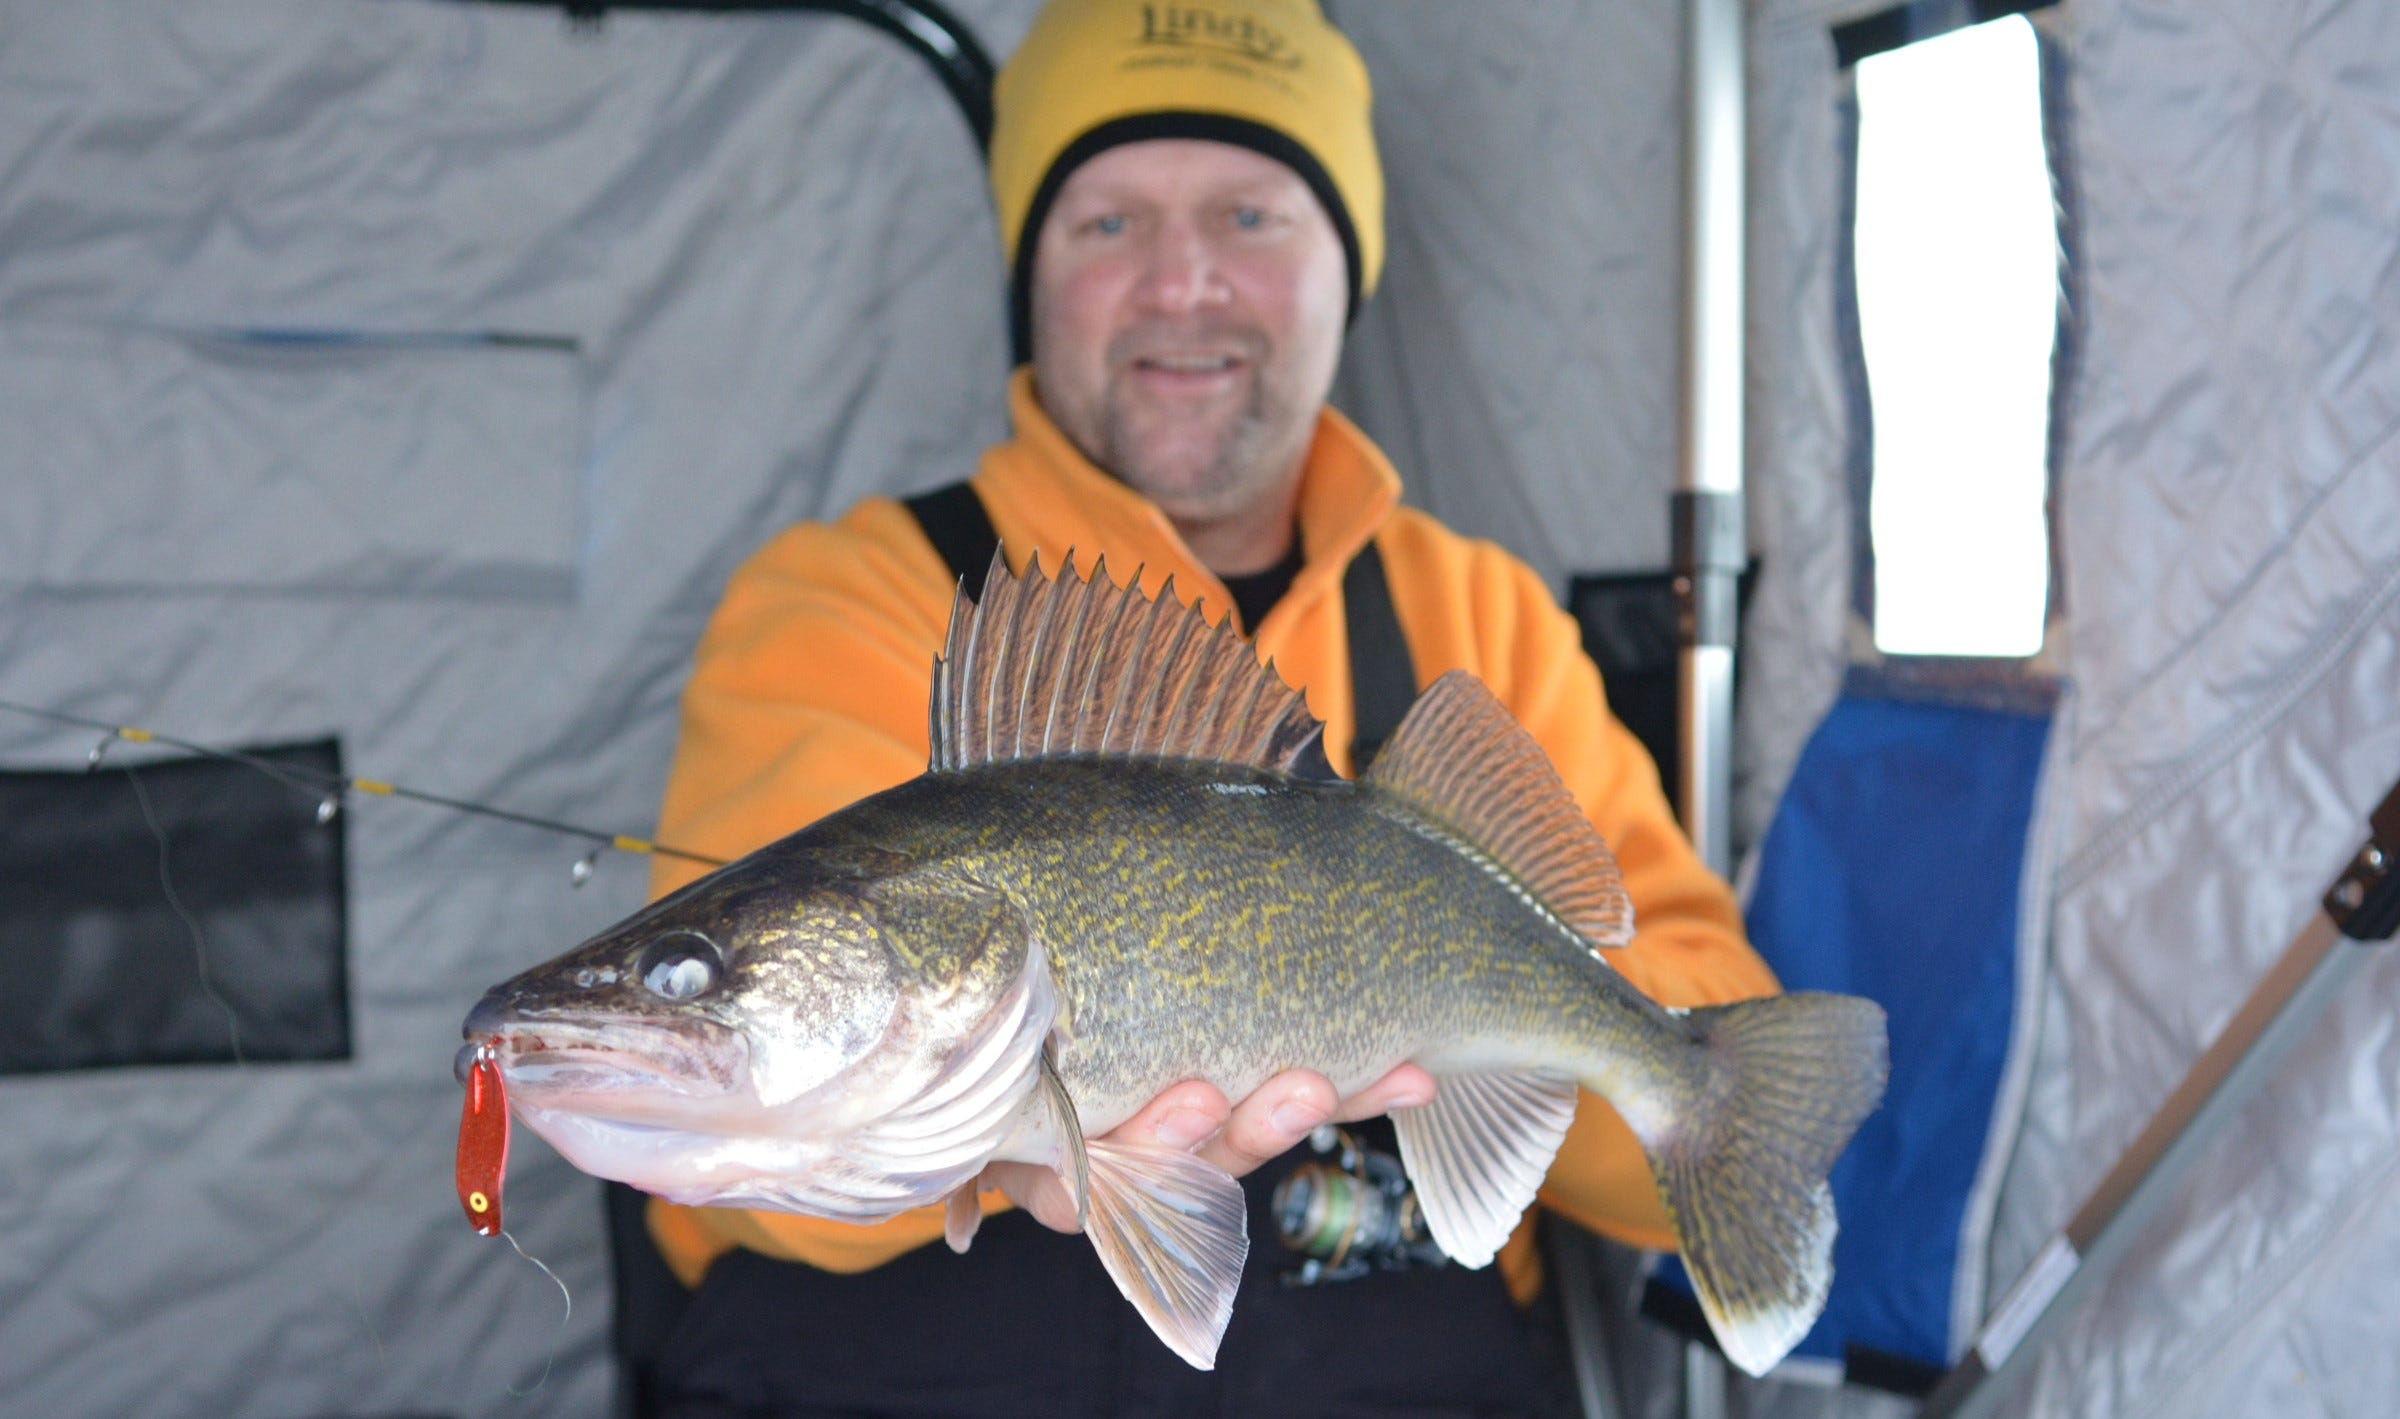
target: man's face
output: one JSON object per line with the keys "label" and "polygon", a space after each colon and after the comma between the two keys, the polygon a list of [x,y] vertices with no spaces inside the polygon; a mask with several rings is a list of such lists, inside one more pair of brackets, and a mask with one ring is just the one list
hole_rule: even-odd
{"label": "man's face", "polygon": [[1335,370],[1347,311],[1347,260],[1332,221],[1302,179],[1287,166],[1246,148],[1205,140],[1161,139],[1112,147],[1079,166],[1063,184],[1037,237],[1031,296],[1035,382],[1045,410],[1093,462],[1158,503],[1189,537],[1194,530],[1271,516],[1288,532],[1299,472]]}

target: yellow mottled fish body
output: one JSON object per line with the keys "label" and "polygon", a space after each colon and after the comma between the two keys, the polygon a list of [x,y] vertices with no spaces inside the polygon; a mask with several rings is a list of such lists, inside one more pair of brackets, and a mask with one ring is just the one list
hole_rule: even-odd
{"label": "yellow mottled fish body", "polygon": [[1614,862],[1537,745],[1477,680],[1455,672],[1428,689],[1359,783],[1300,771],[1319,726],[1241,640],[1176,602],[1075,575],[1013,577],[996,561],[983,605],[961,602],[935,673],[930,769],[711,874],[562,957],[492,989],[468,1018],[468,1048],[492,1052],[520,1116],[578,1165],[688,1203],[776,1208],[867,1222],[947,1199],[954,1247],[973,1237],[975,1177],[1001,1158],[1054,1166],[1075,1188],[1100,1259],[1164,1341],[1197,1366],[1212,1363],[1247,1248],[1240,1185],[1196,1156],[1101,1137],[1171,1083],[1206,1078],[1237,1099],[1284,1068],[1313,1067],[1348,1092],[1411,1060],[1437,1076],[1435,1101],[1393,1115],[1402,1155],[1433,1237],[1462,1265],[1486,1265],[1531,1202],[1587,1087],[1610,1099],[1648,1150],[1703,1308],[1735,1362],[1761,1373],[1803,1336],[1824,1303],[1834,1228],[1826,1171],[1883,1090],[1886,1048],[1881,1010],[1851,996],[1794,995],[1675,1013],[1647,1001],[1605,959],[1631,937],[1632,915]]}

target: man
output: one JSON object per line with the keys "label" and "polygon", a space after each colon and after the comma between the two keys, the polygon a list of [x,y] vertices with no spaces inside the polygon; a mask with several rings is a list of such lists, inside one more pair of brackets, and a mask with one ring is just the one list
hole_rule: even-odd
{"label": "man", "polygon": [[[1015,437],[988,452],[970,486],[1014,566],[1096,556],[1232,615],[1327,722],[1326,753],[1351,769],[1355,712],[1345,574],[1371,547],[1419,687],[1455,667],[1476,672],[1535,735],[1620,857],[1643,931],[1616,963],[1656,999],[1681,1006],[1772,992],[1775,982],[1742,940],[1731,898],[1674,829],[1652,763],[1608,711],[1573,627],[1529,568],[1398,505],[1398,479],[1370,441],[1325,405],[1347,322],[1382,266],[1382,188],[1362,63],[1310,0],[1239,0],[1174,6],[1054,0],[999,79],[991,177],[1012,276],[1012,323],[1031,360],[1010,385]],[[651,1228],[670,1264],[697,1292],[658,1366],[669,1414],[1513,1413],[1531,1407],[1533,1376],[1515,1307],[1540,1284],[1527,1228],[1492,1270],[1392,1272],[1334,1285],[1294,1289],[1259,1201],[1279,1162],[1252,1177],[1252,1258],[1214,1373],[1194,1372],[1159,1345],[1092,1258],[1056,1178],[1020,1165],[992,1169],[985,1226],[964,1258],[942,1249],[939,1208],[866,1228],[796,1216],[652,1205]],[[930,664],[948,617],[955,577],[910,509],[878,498],[833,524],[790,528],[737,573],[700,647],[660,831],[668,841],[733,856],[924,769]],[[1238,1175],[1280,1158],[1324,1120],[1363,1118],[1431,1096],[1432,1080],[1408,1065],[1349,1100],[1307,1072],[1284,1074],[1237,1102],[1196,1081],[1171,1088],[1123,1130],[1200,1151]],[[1629,1243],[1673,1244],[1639,1147],[1606,1104],[1587,1097],[1543,1195],[1548,1204]],[[662,860],[659,891],[692,875]]]}

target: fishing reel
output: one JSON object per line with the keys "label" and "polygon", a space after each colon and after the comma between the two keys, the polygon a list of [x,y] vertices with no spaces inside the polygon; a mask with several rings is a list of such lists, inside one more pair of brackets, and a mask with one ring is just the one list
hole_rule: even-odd
{"label": "fishing reel", "polygon": [[1307,1259],[1280,1278],[1287,1286],[1308,1286],[1355,1279],[1375,1271],[1393,1271],[1442,1266],[1449,1260],[1432,1236],[1399,1158],[1366,1146],[1348,1132],[1327,1124],[1313,1131],[1308,1142],[1321,1159],[1302,1163],[1276,1185],[1270,1203],[1282,1244]]}

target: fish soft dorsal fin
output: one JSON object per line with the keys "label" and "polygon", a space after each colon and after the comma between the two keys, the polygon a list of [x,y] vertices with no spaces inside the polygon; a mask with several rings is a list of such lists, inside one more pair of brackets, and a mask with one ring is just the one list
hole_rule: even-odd
{"label": "fish soft dorsal fin", "polygon": [[1541,746],[1474,675],[1451,670],[1422,694],[1371,765],[1364,782],[1406,804],[1502,867],[1543,906],[1592,946],[1615,948],[1630,942],[1634,916],[1614,855],[1577,804]]}
{"label": "fish soft dorsal fin", "polygon": [[1036,563],[1018,578],[996,554],[980,604],[959,596],[935,671],[931,711],[931,770],[940,771],[1040,757],[1087,754],[1214,760],[1287,772],[1321,728],[1300,699],[1227,623],[1213,625],[1176,599],[1172,578],[1155,599],[1111,582],[1103,558],[1086,579],[1070,557],[1063,573],[1053,578]]}

